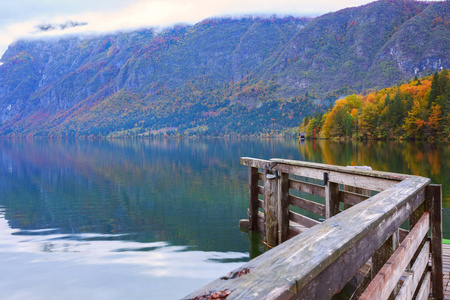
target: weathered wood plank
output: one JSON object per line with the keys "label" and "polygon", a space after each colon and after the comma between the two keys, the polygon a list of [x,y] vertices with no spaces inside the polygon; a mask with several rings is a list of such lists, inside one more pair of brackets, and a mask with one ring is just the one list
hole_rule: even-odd
{"label": "weathered wood plank", "polygon": [[387,237],[393,234],[414,209],[422,203],[424,198],[424,189],[430,180],[422,177],[411,177],[384,191],[304,232],[263,254],[243,266],[252,270],[249,274],[232,280],[223,281],[217,280],[188,296],[192,298],[207,291],[228,289],[233,291],[229,298],[270,299],[278,297],[292,297],[308,299],[328,299],[343,287],[346,283],[367,261],[376,249],[380,247]]}
{"label": "weathered wood plank", "polygon": [[[423,203],[410,215],[409,220],[409,229],[411,230],[417,223],[418,222],[425,211],[426,201]],[[413,265],[418,254],[417,252],[412,258],[410,262],[410,266]],[[423,246],[427,239],[425,236],[421,244],[420,248]]]}
{"label": "weathered wood plank", "polygon": [[277,164],[270,167],[274,170],[285,172],[291,174],[313,178],[321,180],[325,172],[329,173],[329,180],[341,184],[364,188],[366,189],[380,191],[392,186],[400,181],[410,177],[408,175],[383,172],[357,169],[353,168],[306,162],[280,159],[271,159],[270,162]]}
{"label": "weathered wood plank", "polygon": [[258,184],[257,189],[257,193],[261,195],[264,195],[265,193],[264,187],[263,186],[259,186]]}
{"label": "weathered wood plank", "polygon": [[264,209],[264,201],[262,200],[258,200],[257,202],[258,208],[260,208]]}
{"label": "weathered wood plank", "polygon": [[[310,162],[305,161],[291,160],[274,158],[270,159],[270,163],[291,165],[294,166],[322,170],[321,174],[325,171],[329,171],[349,174],[366,176],[376,178],[382,178],[391,180],[399,182],[405,179],[410,178],[415,176],[410,175],[395,173],[379,171],[370,170],[348,167],[333,165]],[[358,187],[362,186],[358,184],[353,185],[349,183],[348,185]],[[274,169],[275,165],[271,167]]]}
{"label": "weathered wood plank", "polygon": [[345,184],[343,188],[345,192],[346,191],[361,195],[365,196],[370,197],[371,193],[371,191],[367,189],[359,187],[352,186],[346,185]]}
{"label": "weathered wood plank", "polygon": [[278,181],[278,211],[279,209],[278,216],[278,244],[280,244],[288,239],[289,235],[289,206],[290,202],[289,195],[289,174],[285,173],[280,173]]}
{"label": "weathered wood plank", "polygon": [[256,231],[262,234],[264,234],[264,229],[265,231],[264,224],[264,213],[260,212],[258,212],[256,217],[257,221],[256,228],[252,231]]}
{"label": "weathered wood plank", "polygon": [[361,300],[378,298],[381,299],[388,299],[391,293],[397,284],[405,269],[422,241],[424,236],[428,233],[429,225],[430,215],[427,211],[421,218],[416,225],[387,262],[381,269],[370,284],[364,293],[360,297]]}
{"label": "weathered wood plank", "polygon": [[355,174],[343,173],[312,168],[301,167],[293,165],[281,164],[277,164],[271,169],[299,176],[303,176],[320,180],[323,179],[323,172],[329,173],[329,180],[336,183],[340,184],[356,186],[360,185],[365,187],[370,190],[381,191],[386,189],[392,186],[398,182],[397,180],[393,180],[384,178],[372,177],[359,174]]}
{"label": "weathered wood plank", "polygon": [[428,300],[429,298],[430,291],[431,287],[431,272],[427,272],[425,276],[420,289],[417,295],[416,300]]}
{"label": "weathered wood plank", "polygon": [[240,160],[240,164],[246,166],[256,168],[258,169],[271,170],[271,168],[276,164],[266,160],[253,158],[245,157],[241,157]]}
{"label": "weathered wood plank", "polygon": [[426,191],[427,207],[429,208],[431,215],[431,246],[432,260],[431,277],[433,296],[436,299],[444,299],[443,293],[444,289],[442,279],[443,275],[442,252],[442,185],[429,185],[427,186]]}
{"label": "weathered wood plank", "polygon": [[300,181],[292,179],[290,179],[289,187],[296,190],[315,195],[322,197],[325,197],[325,190],[324,186],[322,186],[310,183]]}
{"label": "weathered wood plank", "polygon": [[339,201],[349,205],[355,205],[369,198],[369,196],[362,195],[347,191],[340,191],[339,194]]}
{"label": "weathered wood plank", "polygon": [[379,249],[375,251],[372,257],[372,267],[371,271],[372,273],[372,277],[374,278],[391,256],[394,252],[396,247],[395,246],[393,235],[392,234],[383,244]]}
{"label": "weathered wood plank", "polygon": [[262,173],[258,173],[258,180],[263,181],[264,181],[264,174]]}
{"label": "weathered wood plank", "polygon": [[349,300],[358,300],[361,295],[370,283],[372,279],[372,274],[371,276],[372,271],[370,266],[369,268],[366,272],[364,277],[354,291]]}
{"label": "weathered wood plank", "polygon": [[278,242],[278,182],[276,176],[271,174],[267,174],[264,183],[264,189],[265,191],[264,198],[265,227],[266,243],[271,247],[277,246]]}
{"label": "weathered wood plank", "polygon": [[321,224],[320,222],[310,218],[294,212],[290,211],[289,216],[289,218],[291,221],[306,227],[309,228],[310,228],[316,225]]}
{"label": "weathered wood plank", "polygon": [[325,205],[318,203],[299,197],[291,195],[289,195],[289,199],[290,203],[291,204],[295,206],[306,210],[320,215],[325,216]]}
{"label": "weathered wood plank", "polygon": [[420,252],[416,260],[408,274],[407,278],[405,279],[397,296],[395,299],[398,300],[406,300],[413,299],[413,296],[418,286],[429,260],[430,248],[430,243],[426,242],[424,246]]}
{"label": "weathered wood plank", "polygon": [[332,182],[328,181],[326,185],[325,186],[325,218],[327,219],[339,213],[339,184]]}
{"label": "weathered wood plank", "polygon": [[258,170],[257,168],[249,167],[249,210],[248,214],[249,220],[249,230],[256,230],[257,222],[257,218],[254,216],[257,216],[258,210],[258,201],[259,203],[258,194],[259,187],[258,184]]}

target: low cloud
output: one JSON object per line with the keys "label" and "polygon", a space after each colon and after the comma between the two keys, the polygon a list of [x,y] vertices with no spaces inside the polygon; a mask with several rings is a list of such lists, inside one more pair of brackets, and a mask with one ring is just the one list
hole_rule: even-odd
{"label": "low cloud", "polygon": [[[61,0],[16,0],[2,6],[0,13],[0,55],[4,52],[9,44],[20,38],[33,37],[70,33],[97,32],[104,32],[122,30],[128,30],[141,27],[168,26],[178,23],[185,23],[192,24],[207,18],[219,16],[230,16],[254,14],[259,15],[272,15],[315,16],[347,7],[358,6],[371,2],[370,0],[344,0],[340,1],[330,0],[224,0],[220,1],[198,0],[108,0]],[[82,22],[73,22],[67,20],[82,20]]]}

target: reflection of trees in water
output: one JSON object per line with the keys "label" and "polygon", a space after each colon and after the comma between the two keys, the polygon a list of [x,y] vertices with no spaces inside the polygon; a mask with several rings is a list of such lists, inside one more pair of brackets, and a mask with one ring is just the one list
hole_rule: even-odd
{"label": "reflection of trees in water", "polygon": [[247,243],[245,235],[237,231],[237,220],[246,217],[248,201],[247,179],[248,173],[247,168],[240,165],[239,158],[245,156],[267,159],[276,158],[295,159],[341,165],[368,165],[377,170],[422,175],[444,185],[444,200],[450,201],[449,155],[450,150],[447,146],[405,142],[334,142],[321,140],[301,142],[294,139],[148,139],[139,140],[83,141],[0,141],[0,204],[6,207],[6,217],[12,227],[25,229],[58,228],[64,232],[136,233],[119,238],[143,241],[165,240],[176,244],[197,246],[203,250],[245,250]]}
{"label": "reflection of trees in water", "polygon": [[443,144],[432,144],[424,142],[390,141],[392,142],[373,141],[357,142],[344,142],[324,140],[314,140],[299,144],[299,150],[306,160],[329,164],[346,165],[366,165],[370,166],[375,170],[417,175],[431,178],[433,183],[443,184],[443,198],[444,204],[450,206],[450,146]]}
{"label": "reflection of trees in water", "polygon": [[[184,143],[174,140],[168,141],[160,140],[148,141],[134,142],[125,141],[93,142],[36,141],[12,144],[7,142],[2,143],[1,150],[4,169],[2,173],[7,175],[9,166],[13,166],[13,173],[5,179],[3,203],[7,208],[7,217],[12,227],[32,229],[55,227],[67,232],[139,233],[129,238],[145,241],[167,240],[177,243],[196,245],[203,249],[209,249],[211,244],[223,244],[224,249],[233,249],[233,240],[240,241],[238,233],[229,238],[216,239],[217,232],[210,227],[230,227],[230,220],[234,220],[232,227],[236,228],[237,220],[246,214],[246,200],[242,186],[246,184],[230,170],[226,155],[222,158],[214,154],[214,147],[192,141]],[[240,167],[238,157],[234,167]],[[240,209],[228,209],[235,205]]]}

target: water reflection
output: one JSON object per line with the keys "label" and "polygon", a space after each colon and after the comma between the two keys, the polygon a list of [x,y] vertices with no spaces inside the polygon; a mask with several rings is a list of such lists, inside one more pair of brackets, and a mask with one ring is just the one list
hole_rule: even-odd
{"label": "water reflection", "polygon": [[443,184],[443,207],[450,207],[450,146],[443,144],[432,144],[424,142],[411,142],[401,141],[383,142],[379,141],[357,142],[340,142],[324,141],[323,140],[299,144],[298,148],[305,160],[338,165],[366,165],[370,166],[375,170],[417,175],[425,177],[431,178],[433,183]]}
{"label": "water reflection", "polygon": [[[4,271],[0,276],[0,299],[86,298],[87,294],[96,299],[176,299],[220,276],[241,264],[262,251],[259,235],[248,235],[238,230],[238,219],[246,218],[248,203],[248,170],[240,165],[239,158],[243,156],[262,158],[286,158],[341,165],[368,165],[377,170],[419,175],[431,178],[433,182],[443,184],[444,206],[450,207],[450,149],[447,145],[401,142],[363,142],[299,141],[290,139],[162,139],[158,140],[67,141],[32,141],[6,140],[0,141],[0,260]],[[444,237],[450,238],[450,209],[444,209]]]}
{"label": "water reflection", "polygon": [[[225,274],[230,270],[236,268],[249,258],[247,253],[211,251],[213,252],[193,251],[187,246],[172,246],[165,242],[143,243],[119,240],[109,240],[116,235],[88,234],[58,234],[48,230],[41,236],[42,231],[23,231],[9,228],[4,218],[4,212],[0,211],[0,261],[2,268],[0,275],[0,299],[166,299],[178,299],[190,292],[195,287],[199,287],[207,283],[220,274]],[[172,288],[176,285],[177,289]]]}

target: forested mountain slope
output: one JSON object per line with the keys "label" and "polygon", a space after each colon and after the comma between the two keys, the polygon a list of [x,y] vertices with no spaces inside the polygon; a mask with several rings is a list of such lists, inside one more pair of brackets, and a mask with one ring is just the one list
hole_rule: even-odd
{"label": "forested mountain slope", "polygon": [[168,131],[178,134],[193,134],[198,133],[211,135],[276,133],[299,125],[303,116],[316,110],[325,110],[333,100],[352,91],[359,92],[368,88],[382,88],[411,78],[415,75],[428,75],[439,69],[450,67],[450,7],[448,2],[387,1],[383,0],[359,7],[346,9],[312,19],[288,17],[255,17],[208,19],[192,26],[180,25],[162,30],[150,29],[95,36],[66,36],[34,40],[22,40],[11,45],[0,61],[0,135],[13,136],[31,135],[35,136],[120,135],[158,134]]}

